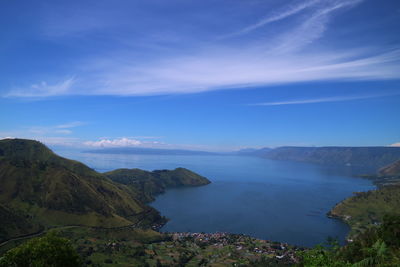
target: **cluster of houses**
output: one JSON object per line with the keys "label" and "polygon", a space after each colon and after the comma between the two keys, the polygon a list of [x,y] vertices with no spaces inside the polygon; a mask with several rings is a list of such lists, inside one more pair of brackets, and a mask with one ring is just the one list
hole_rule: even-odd
{"label": "cluster of houses", "polygon": [[255,239],[248,236],[237,234],[231,234],[218,232],[216,233],[192,233],[184,232],[182,233],[172,233],[172,239],[175,241],[192,241],[198,244],[210,245],[221,248],[229,245],[234,247],[239,253],[262,255],[270,257],[275,257],[278,259],[285,259],[293,262],[297,262],[296,252],[299,248],[289,247],[287,243],[272,242],[264,240]]}

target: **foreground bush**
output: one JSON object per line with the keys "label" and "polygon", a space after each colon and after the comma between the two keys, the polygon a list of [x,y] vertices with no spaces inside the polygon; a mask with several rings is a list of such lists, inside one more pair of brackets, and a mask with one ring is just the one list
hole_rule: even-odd
{"label": "foreground bush", "polygon": [[327,247],[319,246],[301,253],[300,255],[301,261],[300,266],[311,267],[315,266],[328,267],[344,267],[348,266],[357,267],[366,266],[385,267],[400,266],[400,215],[386,215],[381,225],[377,227],[372,227],[361,234],[352,242],[343,247],[341,247],[334,243]]}
{"label": "foreground bush", "polygon": [[0,258],[0,267],[24,266],[39,267],[67,267],[71,266],[72,267],[81,266],[81,262],[77,253],[67,239],[59,237],[53,234],[47,234],[46,236],[32,239],[21,245],[6,252],[4,256]]}

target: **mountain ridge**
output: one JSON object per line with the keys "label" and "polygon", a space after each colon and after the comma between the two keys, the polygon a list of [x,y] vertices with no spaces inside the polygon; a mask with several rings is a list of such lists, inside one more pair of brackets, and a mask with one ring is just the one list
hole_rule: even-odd
{"label": "mountain ridge", "polygon": [[[8,218],[9,224],[19,221],[15,229],[5,224],[0,225],[0,241],[20,235],[32,233],[42,227],[50,227],[68,225],[77,225],[95,227],[123,227],[135,224],[143,220],[144,213],[147,224],[158,223],[165,220],[158,211],[143,202],[139,193],[127,185],[113,181],[103,174],[99,173],[79,162],[63,158],[57,155],[44,145],[37,141],[22,139],[2,139],[0,143],[0,212],[4,218]],[[28,224],[31,231],[25,232]]]}
{"label": "mountain ridge", "polygon": [[285,146],[272,149],[268,149],[264,152],[260,149],[247,154],[250,155],[258,156],[274,160],[286,160],[304,162],[326,165],[351,166],[370,167],[376,169],[376,170],[394,162],[400,159],[400,147],[382,147],[378,146],[364,147],[329,146],[321,147],[306,147]]}
{"label": "mountain ridge", "polygon": [[110,148],[105,148],[85,150],[81,152],[85,153],[106,154],[133,154],[156,155],[217,155],[218,153],[203,151],[190,150],[178,149],[162,149],[154,148],[132,147],[122,147],[120,148],[114,147]]}

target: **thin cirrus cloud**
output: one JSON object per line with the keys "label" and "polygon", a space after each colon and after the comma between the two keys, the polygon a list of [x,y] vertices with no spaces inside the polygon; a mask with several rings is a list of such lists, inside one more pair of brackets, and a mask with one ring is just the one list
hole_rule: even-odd
{"label": "thin cirrus cloud", "polygon": [[[139,59],[135,49],[116,49],[111,52],[97,53],[101,56],[83,58],[75,67],[71,68],[72,78],[62,79],[57,83],[50,85],[44,82],[25,88],[13,89],[4,96],[11,97],[48,97],[60,95],[110,95],[127,96],[193,93],[234,88],[244,88],[256,86],[267,86],[312,81],[357,80],[387,80],[400,78],[400,50],[396,47],[368,47],[363,43],[354,42],[352,48],[336,49],[318,45],[318,49],[309,46],[322,38],[329,29],[330,23],[339,12],[347,11],[358,6],[364,0],[330,0],[324,1],[308,0],[284,7],[249,26],[244,25],[225,37],[243,38],[239,44],[226,38],[218,39],[213,42],[204,42],[199,35],[197,43],[189,42],[184,49],[175,50],[167,45],[163,47],[168,53],[161,53],[154,57],[151,48],[145,48]],[[277,33],[264,33],[264,29],[274,22],[284,24],[284,28]],[[148,36],[148,47],[152,46],[154,33],[141,33]],[[259,34],[261,38],[246,38],[250,31]],[[132,43],[136,40],[122,37],[117,42]],[[94,30],[89,27],[78,30],[81,32]],[[75,35],[64,35],[63,40],[68,37],[75,39]],[[184,44],[185,37],[182,33],[179,39]],[[126,36],[135,36],[126,32]],[[96,33],[102,29],[96,28]]]}
{"label": "thin cirrus cloud", "polygon": [[321,0],[314,0],[310,1],[307,1],[298,3],[295,5],[290,6],[282,10],[271,15],[261,19],[261,20],[256,23],[246,27],[240,30],[230,34],[225,35],[221,37],[222,39],[227,38],[233,37],[245,34],[260,28],[268,24],[278,21],[282,20],[289,17],[297,14],[307,8],[314,6],[319,3],[321,3]]}
{"label": "thin cirrus cloud", "polygon": [[74,122],[69,122],[64,124],[49,126],[32,126],[27,128],[26,131],[32,134],[38,135],[40,136],[52,134],[57,134],[68,135],[73,133],[72,129],[80,126],[85,125],[85,123],[80,121],[72,121]]}
{"label": "thin cirrus cloud", "polygon": [[3,96],[8,97],[45,97],[62,95],[67,94],[75,83],[75,77],[71,77],[54,84],[48,84],[45,80],[37,84],[33,84],[28,88],[15,88],[10,91]]}
{"label": "thin cirrus cloud", "polygon": [[312,104],[330,102],[339,102],[350,101],[366,99],[377,98],[391,96],[395,95],[399,95],[400,93],[394,93],[390,94],[371,95],[349,96],[338,96],[334,97],[314,98],[309,99],[287,100],[285,101],[267,102],[252,104],[249,105],[256,106],[272,106],[291,105]]}

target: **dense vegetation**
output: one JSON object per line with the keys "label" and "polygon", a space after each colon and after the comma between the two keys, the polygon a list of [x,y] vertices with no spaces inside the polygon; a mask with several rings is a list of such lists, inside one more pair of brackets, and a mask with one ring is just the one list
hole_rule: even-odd
{"label": "dense vegetation", "polygon": [[[62,158],[56,155],[45,146],[35,141],[16,139],[0,140],[0,202],[5,208],[23,216],[38,224],[46,226],[65,225],[71,224],[110,227],[128,225],[136,222],[136,216],[145,212],[158,212],[141,203],[125,186],[114,183],[99,173],[78,162]],[[0,228],[6,227],[2,224]]]}
{"label": "dense vegetation", "polygon": [[59,266],[68,267],[78,267],[82,265],[80,257],[72,245],[67,239],[59,237],[53,234],[45,235],[47,236],[32,239],[22,245],[10,250],[0,258],[0,267],[18,267],[22,266],[43,267],[55,267]]}
{"label": "dense vegetation", "polygon": [[[80,227],[70,228],[65,227],[54,230],[58,237],[68,238],[73,246],[83,264],[87,266],[216,266],[290,266],[297,261],[296,252],[301,249],[283,243],[261,240],[242,235],[219,233],[210,234],[196,233],[185,233],[163,234],[150,230],[126,228],[117,230],[113,229],[99,229]],[[37,248],[39,244],[43,244],[43,239],[48,239],[47,238],[36,238],[29,241],[30,245],[23,244],[15,249],[11,250],[4,255],[3,262],[15,262],[17,257],[21,258],[18,262],[33,262],[39,255],[27,252],[27,248]],[[71,258],[76,259],[76,253],[69,254]],[[43,251],[44,255],[48,255],[50,248]],[[21,267],[30,265],[17,265]],[[54,265],[58,266],[70,266],[68,265]],[[46,247],[52,247],[46,243]],[[67,251],[71,251],[69,245]]]}
{"label": "dense vegetation", "polygon": [[0,241],[9,239],[16,236],[26,235],[41,231],[44,228],[40,224],[33,222],[32,219],[23,214],[19,214],[15,211],[8,208],[0,204],[0,219],[1,217],[0,225],[1,223],[0,230]]}
{"label": "dense vegetation", "polygon": [[158,170],[150,172],[139,169],[119,169],[109,172],[103,174],[114,181],[128,186],[139,195],[141,200],[146,202],[154,200],[154,196],[164,192],[167,188],[185,186],[196,186],[209,184],[211,182],[206,178],[201,176],[191,171],[184,168],[178,168],[174,170]]}
{"label": "dense vegetation", "polygon": [[351,197],[346,199],[338,204],[330,211],[330,215],[334,217],[338,217],[342,219],[351,226],[352,230],[351,234],[353,235],[361,232],[366,229],[368,225],[381,223],[385,214],[391,213],[400,215],[400,185],[395,186],[385,186],[379,189],[366,192],[360,192]]}
{"label": "dense vegetation", "polygon": [[352,229],[350,235],[353,236],[363,232],[369,225],[382,223],[383,217],[387,214],[395,214],[400,215],[400,161],[396,161],[380,170],[377,175],[369,177],[378,185],[378,189],[365,192],[359,192],[352,196],[337,204],[329,213],[330,216],[340,218],[350,225]]}
{"label": "dense vegetation", "polygon": [[[0,141],[0,213],[2,220],[0,227],[0,242],[15,237],[31,234],[50,227],[72,225],[77,225],[97,227],[121,227],[146,223],[150,226],[165,221],[155,209],[142,203],[144,199],[149,200],[154,192],[154,187],[149,187],[149,193],[146,186],[139,189],[114,181],[79,162],[59,157],[42,144],[36,141],[20,139],[6,139]],[[199,186],[210,182],[204,178],[184,169],[178,169],[173,171],[159,171],[150,173],[156,183],[162,185],[175,185],[195,184],[197,178],[200,179]],[[136,180],[141,181],[141,170],[136,170],[134,174],[140,177]],[[115,175],[119,177],[120,171],[116,171]],[[135,179],[132,175],[128,177]]]}
{"label": "dense vegetation", "polygon": [[355,267],[363,266],[388,267],[400,266],[400,215],[385,215],[380,226],[374,226],[370,227],[361,234],[357,236],[355,240],[344,247],[340,247],[332,242],[330,247],[319,246],[311,250],[300,253],[302,260],[300,266],[304,266],[309,267],[313,266],[342,267],[350,266]]}
{"label": "dense vegetation", "polygon": [[[136,169],[121,169],[101,174],[78,162],[59,157],[39,142],[19,139],[0,140],[0,242],[18,237],[6,243],[7,247],[21,245],[5,253],[0,259],[0,266],[78,266],[82,264],[95,266],[112,265],[138,266],[283,266],[298,263],[302,266],[400,266],[400,184],[396,185],[400,177],[400,161],[396,162],[381,169],[375,179],[380,182],[380,189],[361,193],[340,202],[329,214],[344,220],[352,227],[351,242],[342,248],[333,242],[328,246],[319,246],[313,249],[301,249],[280,243],[255,239],[247,236],[221,233],[212,234],[188,233],[162,234],[152,230],[165,220],[156,210],[144,204],[171,187],[205,185],[211,181],[186,169],[147,171]],[[396,150],[386,150],[383,154],[374,148],[364,148],[359,151],[330,148],[308,153],[309,161],[320,155],[320,163],[324,163],[330,152],[334,154],[333,161],[338,164],[340,156],[345,157],[340,161],[352,164],[368,154],[381,163],[396,155]],[[23,243],[26,239],[49,232],[49,228],[53,228],[50,234]],[[2,246],[0,255],[6,250]]]}

